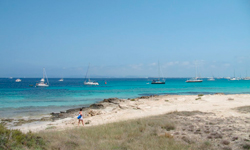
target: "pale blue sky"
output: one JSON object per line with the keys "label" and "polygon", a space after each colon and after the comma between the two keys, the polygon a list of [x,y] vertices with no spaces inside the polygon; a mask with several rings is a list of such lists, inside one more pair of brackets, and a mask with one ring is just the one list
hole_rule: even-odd
{"label": "pale blue sky", "polygon": [[84,77],[89,63],[91,63],[90,76],[109,77],[146,77],[157,76],[157,62],[160,61],[164,76],[171,77],[189,77],[195,75],[195,71],[194,62],[197,61],[199,70],[202,77],[213,76],[233,76],[234,69],[237,76],[245,76],[247,69],[250,77],[250,0],[209,0],[203,1],[193,0],[167,0],[157,1],[153,0],[147,1],[122,0],[72,1],[67,1],[59,0],[55,1],[45,0],[41,1],[23,0],[1,0],[0,6],[0,77],[42,77],[42,68],[45,67],[49,77]]}

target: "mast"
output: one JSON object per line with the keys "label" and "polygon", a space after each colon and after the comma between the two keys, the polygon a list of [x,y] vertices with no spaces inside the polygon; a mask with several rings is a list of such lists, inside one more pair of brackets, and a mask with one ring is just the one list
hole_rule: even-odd
{"label": "mast", "polygon": [[160,81],[160,70],[159,59],[158,62],[158,78]]}
{"label": "mast", "polygon": [[[87,71],[85,77],[85,82],[88,74],[88,73],[90,65],[90,63],[89,63]],[[90,79],[89,78],[89,80],[90,80]]]}
{"label": "mast", "polygon": [[197,75],[197,63],[195,61],[196,71],[196,80],[198,78]]}
{"label": "mast", "polygon": [[45,77],[45,68],[43,68],[43,80]]}
{"label": "mast", "polygon": [[46,77],[46,79],[49,86],[49,81],[44,67],[43,70],[44,77],[42,78]]}

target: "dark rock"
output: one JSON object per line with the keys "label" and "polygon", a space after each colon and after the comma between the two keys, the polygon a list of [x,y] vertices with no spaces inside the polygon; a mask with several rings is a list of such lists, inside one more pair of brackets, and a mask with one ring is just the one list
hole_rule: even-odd
{"label": "dark rock", "polygon": [[143,99],[148,99],[153,96],[142,96],[138,98]]}
{"label": "dark rock", "polygon": [[238,140],[238,137],[234,137],[233,136],[232,141]]}
{"label": "dark rock", "polygon": [[103,102],[113,103],[117,104],[120,100],[121,99],[115,98],[107,98],[109,99],[104,99]]}
{"label": "dark rock", "polygon": [[11,122],[15,119],[1,119],[1,121],[7,122]]}
{"label": "dark rock", "polygon": [[226,95],[223,93],[215,93],[215,95]]}
{"label": "dark rock", "polygon": [[70,109],[66,110],[66,113],[77,112],[75,111],[80,111],[80,108],[72,108],[74,109]]}
{"label": "dark rock", "polygon": [[230,143],[231,142],[227,140],[223,140],[220,142],[224,145],[229,145]]}
{"label": "dark rock", "polygon": [[104,108],[104,105],[99,103],[95,103],[97,104],[93,104],[89,106],[90,108],[95,109],[99,109]]}

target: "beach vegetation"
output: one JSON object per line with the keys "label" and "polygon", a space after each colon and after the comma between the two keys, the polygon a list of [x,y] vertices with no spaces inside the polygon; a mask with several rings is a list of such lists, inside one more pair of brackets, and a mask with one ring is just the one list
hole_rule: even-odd
{"label": "beach vegetation", "polygon": [[44,139],[45,139],[48,144],[49,149],[97,149],[120,149],[118,150],[127,149],[152,149],[156,150],[169,149],[181,150],[192,149],[196,149],[195,145],[191,144],[181,141],[176,141],[170,131],[175,129],[177,124],[171,121],[168,115],[163,115],[157,116],[133,120],[119,122],[101,125],[97,126],[85,127],[79,127],[68,129],[61,131],[44,130],[38,134]]}
{"label": "beach vegetation", "polygon": [[199,97],[204,96],[204,94],[198,94]]}
{"label": "beach vegetation", "polygon": [[46,145],[43,139],[39,136],[38,135],[31,132],[29,132],[25,134],[23,133],[19,130],[14,130],[8,129],[2,124],[0,124],[0,149],[39,149],[46,149]]}
{"label": "beach vegetation", "polygon": [[135,99],[131,99],[130,101],[135,101]]}
{"label": "beach vegetation", "polygon": [[50,126],[45,129],[47,130],[52,129],[56,129],[56,126]]}
{"label": "beach vegetation", "polygon": [[199,97],[194,100],[200,100],[202,98],[200,97]]}
{"label": "beach vegetation", "polygon": [[169,102],[169,100],[165,100],[165,102]]}
{"label": "beach vegetation", "polygon": [[163,115],[144,118],[132,120],[123,121],[114,123],[106,124],[96,126],[80,127],[70,128],[63,130],[44,130],[38,134],[45,140],[48,145],[48,149],[74,149],[78,150],[83,149],[94,149],[98,150],[107,149],[118,149],[116,150],[134,149],[138,150],[147,149],[161,150],[163,149],[178,150],[182,150],[211,149],[212,145],[208,142],[204,141],[194,142],[187,142],[184,140],[175,138],[174,134],[176,129],[177,129],[178,123],[173,120],[177,115],[182,116],[187,116],[199,114],[203,113],[198,111],[190,112],[177,112],[170,113]]}

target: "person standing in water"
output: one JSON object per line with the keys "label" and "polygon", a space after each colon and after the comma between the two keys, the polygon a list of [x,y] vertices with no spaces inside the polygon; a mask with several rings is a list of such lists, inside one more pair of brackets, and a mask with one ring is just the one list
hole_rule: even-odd
{"label": "person standing in water", "polygon": [[83,126],[84,126],[83,118],[82,109],[80,109],[79,114],[80,117],[78,117],[79,122],[78,123],[78,127],[81,121]]}

